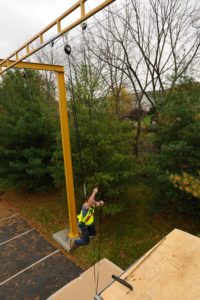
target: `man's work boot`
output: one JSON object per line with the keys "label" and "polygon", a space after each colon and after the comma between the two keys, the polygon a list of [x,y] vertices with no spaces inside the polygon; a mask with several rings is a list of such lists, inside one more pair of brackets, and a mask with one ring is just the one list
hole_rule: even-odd
{"label": "man's work boot", "polygon": [[80,240],[81,238],[82,240],[83,235],[82,237],[82,232],[78,232]]}
{"label": "man's work boot", "polygon": [[71,239],[70,242],[70,250],[74,250],[76,247],[74,241],[74,239]]}

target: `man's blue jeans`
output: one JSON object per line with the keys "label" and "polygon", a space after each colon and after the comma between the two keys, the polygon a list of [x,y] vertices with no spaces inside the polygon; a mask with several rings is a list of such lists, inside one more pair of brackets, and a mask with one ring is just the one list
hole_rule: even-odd
{"label": "man's blue jeans", "polygon": [[82,238],[80,239],[75,239],[74,242],[75,246],[77,247],[85,245],[88,245],[90,241],[90,237],[96,235],[96,231],[95,228],[94,223],[88,226],[85,226],[85,228],[81,228]]}

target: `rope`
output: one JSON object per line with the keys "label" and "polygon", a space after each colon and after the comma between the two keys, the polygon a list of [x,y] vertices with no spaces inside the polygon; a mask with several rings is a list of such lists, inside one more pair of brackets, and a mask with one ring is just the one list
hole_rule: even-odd
{"label": "rope", "polygon": [[[98,268],[97,275],[96,277],[95,263],[94,266],[94,276],[95,286],[96,294],[98,293],[99,277],[99,267],[101,256],[101,249],[102,233],[102,207],[100,207],[99,224],[99,233],[98,250],[97,256],[98,260]],[[103,183],[101,182],[99,182],[99,192],[101,200],[105,201],[104,200],[104,192]],[[94,249],[94,255],[95,253],[95,247]]]}
{"label": "rope", "polygon": [[[72,79],[71,64],[69,56],[68,49],[64,49],[67,50],[67,51],[65,51],[68,55],[68,60],[70,75],[71,86],[72,98],[72,105],[74,116],[74,123],[76,135],[77,145],[78,146],[80,163],[82,178],[84,194],[85,197],[86,195],[86,190],[84,174],[83,170],[82,159],[81,148],[79,131],[78,124],[76,106],[74,92],[73,80]],[[99,277],[99,266],[101,255],[101,238],[102,232],[101,234],[102,228],[102,209],[100,206],[99,227],[99,232],[98,251],[97,255],[98,263],[98,271],[96,275],[96,271],[95,265],[96,261],[95,238],[93,242],[94,254],[94,278],[96,295],[98,291]],[[92,123],[92,119],[91,102],[89,98],[88,97],[87,102],[88,102],[90,127],[90,132],[92,135],[92,143],[91,145],[92,149],[92,153],[94,165],[94,172],[96,172],[96,162],[94,152],[93,136]],[[84,62],[86,70],[86,74],[87,80],[88,82],[88,75],[87,62],[85,49],[85,45],[84,30],[86,29],[87,25],[88,24],[84,23],[82,25],[82,34],[83,40],[82,44],[83,46]],[[101,193],[103,197],[103,188]],[[69,46],[70,47],[69,51],[71,51],[71,47]]]}
{"label": "rope", "polygon": [[99,238],[98,253],[98,271],[97,276],[96,291],[96,295],[98,292],[99,276],[99,265],[101,257],[101,239],[102,233],[101,235],[102,227],[102,207],[100,207],[100,217],[99,221],[100,219],[99,223],[100,222],[99,226],[100,224],[99,229]]}
{"label": "rope", "polygon": [[[96,163],[94,151],[94,139],[92,119],[92,111],[91,106],[92,108],[91,101],[91,97],[87,95],[86,99],[88,107],[89,117],[90,132],[92,136],[91,147],[92,155],[94,166],[94,174],[96,171]],[[82,42],[83,56],[85,68],[85,70],[87,82],[88,84],[89,78],[90,80],[88,73],[91,73],[89,72],[88,71],[88,66],[86,54],[85,47],[85,42],[86,40],[84,32],[86,30],[87,26],[87,24],[85,23],[83,23],[82,30]],[[91,66],[91,64],[89,64],[89,69]]]}
{"label": "rope", "polygon": [[85,198],[87,194],[86,190],[85,179],[83,167],[82,158],[82,153],[80,141],[79,129],[78,125],[77,114],[74,92],[74,89],[72,77],[71,64],[70,59],[68,54],[68,60],[70,75],[71,87],[72,101],[72,105],[74,116],[74,123],[76,135],[76,140],[78,148],[81,173],[83,187],[83,191]]}
{"label": "rope", "polygon": [[95,266],[96,260],[96,256],[95,241],[95,237],[93,241],[93,242],[94,260],[93,264],[94,266],[93,271],[94,269],[94,277],[95,291],[97,295],[97,290],[96,285],[97,287],[96,282],[96,270]]}
{"label": "rope", "polygon": [[96,260],[96,255],[95,238],[93,242],[94,254],[94,279],[95,287],[95,291],[96,295],[98,293],[99,277],[99,267],[101,256],[101,244],[102,228],[102,207],[100,207],[99,225],[99,234],[98,247],[97,258],[98,264],[97,268],[98,270],[96,275],[96,266],[95,268]]}

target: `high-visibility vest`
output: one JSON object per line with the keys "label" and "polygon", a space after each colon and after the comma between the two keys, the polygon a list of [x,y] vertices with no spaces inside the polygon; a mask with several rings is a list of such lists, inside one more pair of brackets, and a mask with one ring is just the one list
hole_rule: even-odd
{"label": "high-visibility vest", "polygon": [[89,207],[88,211],[85,217],[83,219],[82,209],[79,215],[77,215],[78,220],[80,224],[83,224],[87,226],[91,225],[94,221],[94,215],[95,205],[94,205],[90,207]]}

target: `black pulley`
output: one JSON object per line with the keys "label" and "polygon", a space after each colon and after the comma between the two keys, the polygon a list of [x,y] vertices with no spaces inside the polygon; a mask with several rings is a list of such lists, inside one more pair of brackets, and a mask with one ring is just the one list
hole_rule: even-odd
{"label": "black pulley", "polygon": [[67,55],[69,55],[71,52],[71,46],[67,44],[64,46],[64,50]]}
{"label": "black pulley", "polygon": [[86,24],[85,22],[81,24],[82,30],[82,31],[86,30],[87,26],[87,22]]}
{"label": "black pulley", "polygon": [[51,47],[55,46],[54,45],[54,41],[51,41],[50,44]]}
{"label": "black pulley", "polygon": [[25,78],[26,76],[26,74],[23,70],[22,75],[22,77]]}

